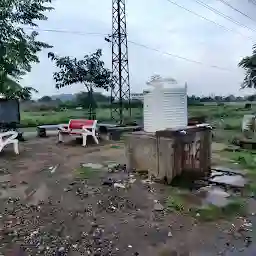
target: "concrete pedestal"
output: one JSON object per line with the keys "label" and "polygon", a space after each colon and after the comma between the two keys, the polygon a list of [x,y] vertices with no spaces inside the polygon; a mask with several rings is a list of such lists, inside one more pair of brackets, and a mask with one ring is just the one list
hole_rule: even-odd
{"label": "concrete pedestal", "polygon": [[149,175],[152,175],[158,179],[163,180],[167,180],[169,184],[174,177],[181,174],[184,171],[193,172],[197,175],[204,175],[211,170],[211,145],[212,133],[210,128],[206,127],[189,127],[183,131],[177,130],[165,130],[156,132],[156,134],[143,132],[134,132],[126,136],[126,143],[127,167],[130,169],[135,169],[138,171],[148,171]]}

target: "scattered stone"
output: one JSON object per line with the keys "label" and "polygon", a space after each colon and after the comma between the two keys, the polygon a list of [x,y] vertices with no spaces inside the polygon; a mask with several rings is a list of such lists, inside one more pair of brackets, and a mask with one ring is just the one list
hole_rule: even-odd
{"label": "scattered stone", "polygon": [[63,247],[61,247],[57,250],[60,252],[64,252],[65,250],[65,248]]}
{"label": "scattered stone", "polygon": [[41,244],[38,248],[39,252],[43,252],[45,249],[46,248],[42,245]]}
{"label": "scattered stone", "polygon": [[95,228],[96,227],[98,227],[98,224],[96,222],[92,222],[91,225],[91,226]]}
{"label": "scattered stone", "polygon": [[111,186],[116,182],[112,179],[110,178],[107,179],[105,179],[102,184],[102,185]]}
{"label": "scattered stone", "polygon": [[128,248],[132,248],[132,245],[128,245]]}
{"label": "scattered stone", "polygon": [[125,189],[126,188],[124,184],[120,183],[114,183],[114,188],[120,188]]}
{"label": "scattered stone", "polygon": [[172,237],[173,236],[171,231],[168,232],[168,237]]}
{"label": "scattered stone", "polygon": [[74,244],[71,246],[75,249],[79,248],[78,247],[78,244]]}
{"label": "scattered stone", "polygon": [[157,211],[163,211],[164,210],[164,206],[158,202],[155,202],[154,206],[154,210]]}
{"label": "scattered stone", "polygon": [[252,238],[250,237],[246,237],[245,240],[245,247],[249,247],[252,243]]}
{"label": "scattered stone", "polygon": [[86,167],[94,169],[102,169],[105,167],[101,164],[87,163],[86,164],[82,164],[83,167]]}
{"label": "scattered stone", "polygon": [[135,183],[136,179],[129,179],[129,183],[131,184]]}
{"label": "scattered stone", "polygon": [[51,174],[55,173],[57,169],[59,166],[59,165],[60,164],[56,165],[51,169],[50,170]]}
{"label": "scattered stone", "polygon": [[151,185],[155,183],[150,179],[148,179],[140,181],[144,184]]}
{"label": "scattered stone", "polygon": [[116,169],[118,166],[118,164],[116,163],[110,163],[107,165],[108,169]]}

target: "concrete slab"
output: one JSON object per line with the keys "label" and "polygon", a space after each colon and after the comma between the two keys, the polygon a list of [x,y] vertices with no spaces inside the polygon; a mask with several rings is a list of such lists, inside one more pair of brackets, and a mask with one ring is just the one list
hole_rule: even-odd
{"label": "concrete slab", "polygon": [[221,176],[217,176],[215,177],[210,179],[210,181],[215,183],[224,185],[232,187],[243,188],[247,183],[246,179],[240,175],[225,175],[225,174]]}

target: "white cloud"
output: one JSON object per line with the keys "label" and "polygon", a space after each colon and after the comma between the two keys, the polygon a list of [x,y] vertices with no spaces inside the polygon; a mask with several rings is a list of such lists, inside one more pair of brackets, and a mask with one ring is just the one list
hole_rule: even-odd
{"label": "white cloud", "polygon": [[[215,14],[191,0],[176,0],[179,4],[244,35],[228,32],[221,28],[171,4],[166,0],[127,0],[127,19],[128,39],[162,51],[171,53],[202,62],[204,66],[191,63],[130,44],[129,49],[130,79],[132,91],[141,91],[146,87],[145,82],[151,75],[156,73],[166,76],[172,76],[182,83],[188,81],[189,93],[200,94],[239,94],[239,85],[243,78],[243,71],[237,68],[237,64],[242,57],[251,53],[253,41],[245,37],[253,36],[256,40],[255,33],[240,27]],[[56,0],[54,4],[56,9],[49,14],[49,20],[40,24],[40,28],[92,32],[107,34],[111,33],[111,19],[112,15],[111,5],[112,1],[102,0],[76,0],[72,2],[67,0]],[[94,51],[102,47],[107,68],[111,68],[111,46],[104,40],[104,36],[94,36],[90,35],[84,36],[60,33],[41,32],[40,39],[48,42],[54,46],[53,51],[59,54],[81,57],[86,54]],[[40,95],[48,95],[65,92],[77,92],[84,87],[75,85],[58,91],[54,88],[54,82],[52,78],[52,73],[55,69],[53,65],[47,58],[47,52],[45,51],[40,54],[41,63],[34,66],[32,72],[25,77],[23,83],[25,85],[31,85],[40,90]],[[238,21],[256,30],[255,23],[216,0],[202,0],[206,3]],[[256,6],[236,0],[229,2],[240,10],[248,13],[253,17],[252,7],[255,14]],[[229,72],[208,68],[212,65],[228,68],[235,71]]]}

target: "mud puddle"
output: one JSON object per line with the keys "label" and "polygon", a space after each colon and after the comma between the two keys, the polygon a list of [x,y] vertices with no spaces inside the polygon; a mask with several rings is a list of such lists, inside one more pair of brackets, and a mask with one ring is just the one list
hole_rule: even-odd
{"label": "mud puddle", "polygon": [[200,206],[213,205],[219,207],[224,207],[231,203],[237,195],[237,193],[243,189],[247,183],[247,181],[243,174],[238,170],[234,170],[223,167],[219,167],[211,170],[211,172],[205,177],[197,178],[199,177],[194,178],[191,174],[185,174],[179,177],[175,178],[172,184],[173,186],[188,189],[191,193],[184,195],[183,196],[187,201]]}

